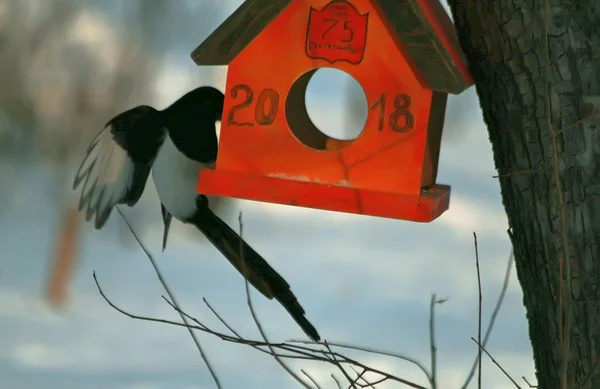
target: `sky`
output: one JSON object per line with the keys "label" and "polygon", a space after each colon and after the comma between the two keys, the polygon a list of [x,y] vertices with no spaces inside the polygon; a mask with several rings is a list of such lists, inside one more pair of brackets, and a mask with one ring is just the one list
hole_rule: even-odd
{"label": "sky", "polygon": [[[434,222],[426,224],[235,200],[219,213],[230,225],[237,226],[238,212],[243,211],[244,237],[288,282],[323,338],[408,355],[429,366],[429,301],[432,293],[449,301],[436,307],[439,389],[460,388],[476,356],[477,315],[478,297],[473,231],[478,235],[483,301],[483,324],[485,329],[501,288],[510,252],[506,221],[489,142],[474,88],[449,99],[437,182],[452,185],[450,209]],[[139,315],[178,320],[177,314],[160,298],[164,293],[146,256],[130,239],[118,235],[127,233],[116,212],[105,230],[97,231],[85,224],[78,268],[72,283],[70,304],[64,312],[51,311],[42,300],[59,214],[50,188],[56,173],[50,168],[33,162],[20,167],[13,183],[15,195],[4,199],[0,214],[0,343],[0,387],[19,389],[56,388],[122,389],[215,388],[186,329],[131,319],[113,310],[99,294],[92,277],[94,271],[108,298],[121,307]],[[164,254],[160,247],[162,231],[157,197],[150,182],[137,210],[126,209],[126,215],[135,215],[141,238],[155,256],[166,279],[186,312],[215,327],[224,330],[201,302],[205,297],[235,329],[254,339],[259,337],[246,303],[243,279],[205,239],[195,236],[194,229],[176,222]],[[209,335],[197,334],[225,388],[248,388],[275,389],[297,385],[273,359],[244,346],[228,344]],[[487,349],[512,376],[534,382],[533,365],[521,292],[513,269],[507,294]],[[156,80],[157,108],[165,106],[211,74],[213,86],[225,89],[225,68],[202,72],[188,57],[167,58]],[[304,339],[304,335],[278,304],[250,291],[258,317],[271,340]],[[407,363],[375,354],[351,353],[364,363],[427,386],[422,372]],[[311,114],[330,128],[341,124],[331,113],[338,104],[334,84],[312,90]],[[483,387],[493,389],[514,387],[487,358],[483,360]],[[326,388],[337,387],[327,375],[336,371],[328,366],[295,362],[290,364],[296,371],[303,367]],[[382,384],[378,388],[396,388],[400,385]],[[239,3],[231,1],[231,12]]]}

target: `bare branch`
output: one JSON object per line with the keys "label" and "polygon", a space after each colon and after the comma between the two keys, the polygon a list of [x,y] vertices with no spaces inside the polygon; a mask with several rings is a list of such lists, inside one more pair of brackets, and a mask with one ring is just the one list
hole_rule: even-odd
{"label": "bare branch", "polygon": [[587,375],[579,386],[580,389],[584,389],[589,382],[600,366],[600,358],[598,358],[595,365],[594,366]]}
{"label": "bare branch", "polygon": [[530,383],[529,382],[524,375],[522,378],[526,383],[529,387],[530,388],[537,388],[537,385],[533,385]]}
{"label": "bare branch", "polygon": [[239,338],[241,338],[241,337],[238,332],[237,332],[223,319],[209,303],[206,299],[207,298],[203,298],[203,300],[205,304],[217,318],[229,331]]}
{"label": "bare branch", "polygon": [[[373,383],[370,383],[367,379],[363,377],[364,375],[367,371],[368,370],[364,369],[359,373],[352,365],[351,368],[357,376],[355,380],[354,378],[354,382],[356,383],[360,380],[365,383],[366,388],[367,387],[372,387],[370,388],[375,389]],[[384,380],[386,379],[384,376]]]}
{"label": "bare branch", "polygon": [[142,242],[133,229],[131,225],[121,210],[120,207],[116,206],[117,211],[127,226],[129,230],[136,240],[139,245],[142,249],[151,263],[160,282],[179,313],[182,320],[185,325],[198,350],[218,389],[222,389],[220,382],[208,358],[189,324],[185,315],[183,315],[175,297],[165,280],[153,257]]}
{"label": "bare branch", "polygon": [[544,173],[554,173],[551,171],[549,171],[541,169],[528,169],[526,170],[522,170],[503,174],[492,176],[492,178],[502,178],[517,175],[525,174]]}
{"label": "bare branch", "polygon": [[321,389],[321,387],[314,378],[309,375],[304,369],[301,369],[301,372],[314,384],[317,389]]}
{"label": "bare branch", "polygon": [[[562,337],[561,350],[560,375],[561,389],[568,389],[569,385],[568,374],[570,351],[571,330],[573,314],[572,309],[571,260],[569,243],[567,233],[567,226],[565,206],[560,168],[559,163],[559,154],[557,142],[558,134],[553,125],[552,112],[552,107],[550,95],[551,84],[550,75],[550,65],[549,22],[549,1],[545,0],[544,5],[544,39],[545,61],[545,86],[546,108],[546,121],[551,137],[554,179],[556,187],[556,192],[558,203],[558,209],[560,225],[560,230],[563,249],[563,257],[560,261],[562,271],[562,265],[564,262],[564,277],[562,273],[559,281],[560,301],[565,300],[564,311],[565,320],[564,327],[562,326],[563,308],[561,303],[559,311],[559,338]],[[565,280],[563,289],[563,277]]]}
{"label": "bare branch", "polygon": [[[243,251],[243,244],[240,245],[240,254],[242,262],[242,267],[244,278],[247,303],[249,309],[256,326],[273,357],[282,368],[292,377],[304,387],[307,389],[313,389],[305,382],[295,373],[277,356],[268,340],[260,322],[254,310],[251,299],[248,280],[245,263],[245,257]],[[242,212],[240,212],[238,216],[239,230],[239,238],[241,243],[243,231]]]}
{"label": "bare branch", "polygon": [[[512,270],[512,265],[514,261],[514,254],[512,248],[511,250],[503,283],[501,290],[494,309],[492,314],[482,343],[483,347],[486,347],[488,341],[497,318],[499,312],[504,300],[508,287],[510,279],[510,275]],[[474,375],[475,371],[478,366],[481,359],[481,355],[479,349],[474,362],[464,384],[462,385],[461,389],[466,389]],[[509,229],[509,236],[512,236]]]}
{"label": "bare branch", "polygon": [[[475,253],[478,287],[478,344],[482,344],[481,341],[481,332],[482,324],[481,326],[482,310],[482,290],[481,281],[480,266],[479,257],[477,235],[473,231]],[[478,389],[482,389],[482,374],[481,347],[478,347]]]}
{"label": "bare branch", "polygon": [[338,389],[342,389],[341,384],[334,374],[332,372],[331,377],[335,382],[337,386]]}
{"label": "bare branch", "polygon": [[473,338],[471,336],[471,340],[473,340],[485,353],[492,361],[505,375],[518,389],[522,389],[521,388],[517,383],[502,367],[489,353],[486,349]]}
{"label": "bare branch", "polygon": [[[342,348],[364,352],[386,356],[406,361],[413,364],[419,368],[425,375],[428,381],[431,382],[431,374],[427,368],[420,362],[414,358],[399,354],[372,348],[365,347],[334,342],[328,342],[329,347],[330,346]],[[289,343],[314,344],[318,344],[312,341],[300,340],[290,340]],[[437,300],[442,302],[446,300]]]}
{"label": "bare branch", "polygon": [[429,336],[430,340],[430,348],[431,370],[431,375],[430,382],[433,389],[437,389],[437,349],[435,339],[435,313],[436,295],[432,293],[430,304]]}
{"label": "bare branch", "polygon": [[[95,276],[94,279],[101,295],[110,306],[120,313],[133,319],[148,321],[184,327],[202,331],[217,337],[225,341],[233,343],[248,345],[264,353],[281,358],[298,359],[302,359],[330,363],[336,365],[331,359],[334,356],[338,364],[343,364],[353,366],[378,375],[384,378],[378,382],[386,380],[398,382],[413,388],[420,389],[427,389],[422,386],[385,372],[365,365],[353,359],[334,351],[320,348],[314,348],[287,343],[267,343],[263,341],[251,340],[229,335],[215,331],[204,324],[193,326],[183,323],[131,314],[110,301],[101,288]],[[340,347],[361,351],[361,347],[346,345],[337,345]],[[341,389],[341,384],[337,378],[332,374],[332,378]],[[286,354],[276,353],[270,350],[278,350],[285,351],[292,354]],[[169,300],[165,299],[174,309],[180,312],[179,308],[173,305]],[[376,351],[367,349],[367,352],[376,353]],[[384,353],[384,355],[395,356],[390,353]],[[189,319],[197,323],[197,319]],[[323,345],[316,343],[317,347]],[[226,327],[231,328],[228,324]]]}
{"label": "bare branch", "polygon": [[323,342],[329,353],[323,353],[325,357],[329,359],[340,371],[344,376],[350,384],[349,388],[355,388],[356,380],[352,380],[349,376],[348,374],[338,361],[335,354],[332,351],[327,341],[325,339]]}
{"label": "bare branch", "polygon": [[[561,135],[565,131],[571,129],[588,120],[594,118],[600,114],[600,110],[593,106],[587,105],[589,104],[584,104],[584,108],[582,114],[582,118],[568,125],[562,127],[560,130],[556,131],[556,136]],[[584,101],[585,103],[585,96]]]}
{"label": "bare branch", "polygon": [[[332,350],[327,342],[320,343],[301,341],[296,343],[313,344],[318,347],[312,347],[288,343],[269,343],[252,304],[247,277],[245,283],[247,298],[247,305],[263,339],[262,341],[251,340],[242,338],[208,302],[205,298],[204,303],[232,335],[219,332],[214,330],[182,311],[174,299],[153,257],[132,229],[130,224],[118,207],[117,209],[130,231],[152,264],[169,297],[161,296],[180,316],[183,322],[147,317],[130,313],[119,307],[108,298],[101,288],[94,271],[93,277],[99,292],[103,299],[114,309],[129,318],[184,327],[194,336],[193,330],[199,330],[229,342],[247,345],[261,352],[271,356],[290,374],[307,389],[314,389],[300,378],[283,363],[284,358],[310,360],[329,363],[337,367],[349,382],[351,387],[371,387],[388,380],[397,382],[418,389],[427,389],[422,386],[385,372],[365,365],[353,359]],[[411,362],[420,368],[429,380],[431,374],[418,361],[396,354],[342,344],[333,344],[338,347],[371,353],[382,354]],[[369,372],[382,376],[378,381],[370,382],[363,376]],[[357,379],[352,379],[347,373],[343,365],[347,365],[357,373]],[[319,385],[307,372],[301,371],[319,389]],[[336,382],[337,388],[341,389],[341,384],[335,375],[331,374],[332,379]],[[240,215],[240,240],[242,231],[241,214]],[[446,300],[436,300],[435,303],[441,303]],[[360,375],[354,367],[361,369]],[[190,325],[191,321],[197,325]],[[245,276],[245,267],[243,271]]]}

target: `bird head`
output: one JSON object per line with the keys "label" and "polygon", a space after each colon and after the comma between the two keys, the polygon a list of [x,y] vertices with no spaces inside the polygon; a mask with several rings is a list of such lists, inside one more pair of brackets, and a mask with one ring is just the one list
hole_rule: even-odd
{"label": "bird head", "polygon": [[196,117],[206,120],[213,121],[221,120],[224,102],[224,94],[219,90],[210,86],[201,86],[187,93],[165,110],[168,115],[174,120],[185,118]]}
{"label": "bird head", "polygon": [[199,100],[203,102],[207,109],[207,113],[214,116],[215,121],[218,120],[222,120],[222,115],[224,103],[224,94],[219,90],[213,87],[206,86],[200,87],[190,93],[196,92]]}

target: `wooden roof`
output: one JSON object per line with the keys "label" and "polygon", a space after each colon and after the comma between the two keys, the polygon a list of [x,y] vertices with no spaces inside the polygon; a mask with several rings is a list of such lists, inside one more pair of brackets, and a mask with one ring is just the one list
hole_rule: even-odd
{"label": "wooden roof", "polygon": [[245,0],[239,8],[228,18],[196,49],[192,52],[192,57],[196,64],[201,65],[227,65],[257,36],[294,0]]}
{"label": "wooden roof", "polygon": [[[405,47],[424,78],[433,90],[456,94],[460,93],[472,84],[472,80],[465,66],[466,60],[459,47],[453,24],[438,0],[371,0],[376,9],[381,9],[382,18],[387,19],[389,31],[398,37]],[[192,53],[192,57],[197,65],[227,65],[284,10],[294,0],[247,0],[196,49]],[[441,30],[450,38],[449,42],[435,32]],[[433,25],[428,21],[435,18],[440,23]]]}

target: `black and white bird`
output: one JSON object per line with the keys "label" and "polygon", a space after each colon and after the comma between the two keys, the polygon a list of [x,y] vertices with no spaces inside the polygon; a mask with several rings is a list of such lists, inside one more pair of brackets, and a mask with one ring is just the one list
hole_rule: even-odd
{"label": "black and white bird", "polygon": [[[320,340],[318,332],[305,317],[305,312],[285,280],[230,227],[209,209],[207,196],[197,194],[196,187],[199,170],[215,163],[218,149],[218,143],[215,124],[222,116],[224,97],[222,92],[214,88],[204,86],[191,91],[162,111],[143,105],[124,112],[111,119],[91,143],[74,180],[73,189],[82,185],[79,206],[80,211],[84,210],[88,221],[94,219],[96,228],[100,229],[106,222],[114,206],[120,204],[135,205],[141,197],[151,172],[160,202],[164,225],[163,246],[164,251],[172,217],[197,227],[240,273],[245,269],[248,282],[268,298],[278,300],[310,338],[316,341]],[[243,258],[239,253],[242,247]]]}

